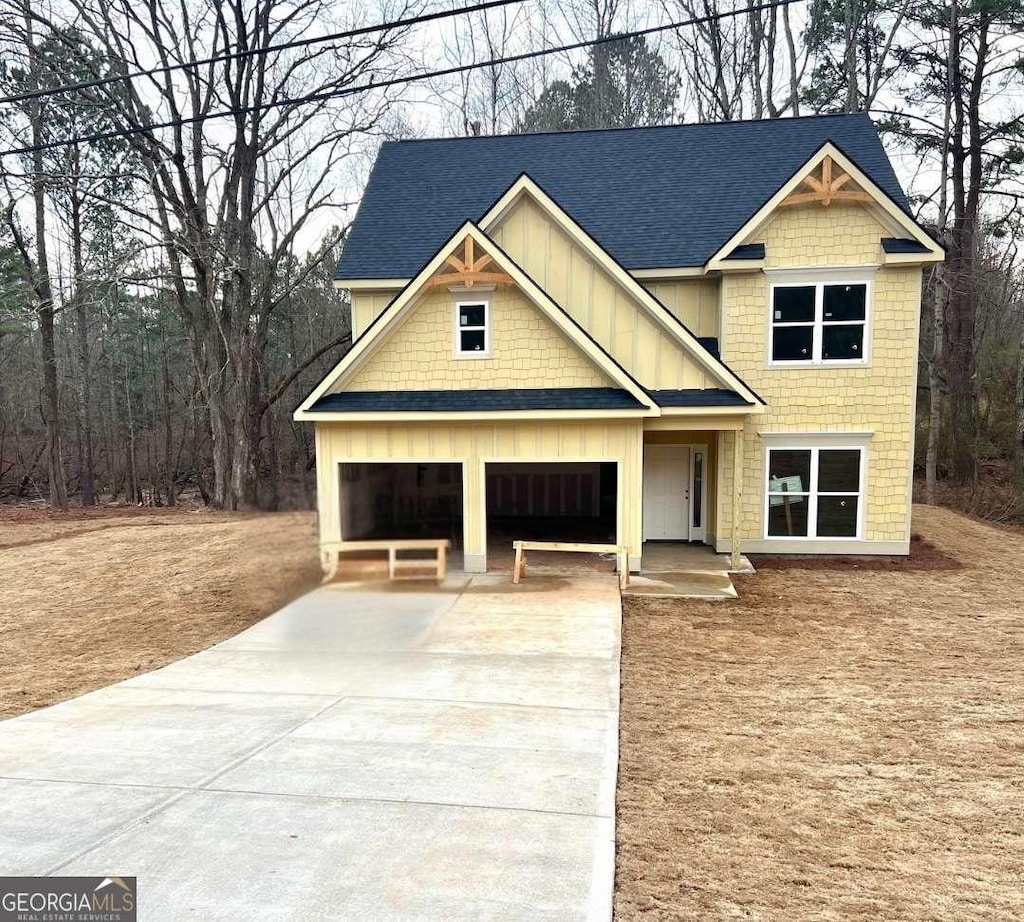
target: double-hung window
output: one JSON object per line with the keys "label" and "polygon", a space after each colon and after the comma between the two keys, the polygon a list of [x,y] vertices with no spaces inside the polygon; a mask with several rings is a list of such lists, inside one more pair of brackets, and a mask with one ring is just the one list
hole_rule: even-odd
{"label": "double-hung window", "polygon": [[476,357],[487,357],[490,353],[490,327],[489,322],[490,306],[488,301],[460,301],[455,304],[455,352],[457,356]]}
{"label": "double-hung window", "polygon": [[771,331],[770,358],[772,363],[862,363],[866,361],[868,342],[869,283],[865,281],[823,281],[814,282],[781,282],[771,285]]}
{"label": "double-hung window", "polygon": [[863,471],[864,451],[862,447],[770,447],[767,453],[766,538],[806,538],[859,539],[864,496]]}

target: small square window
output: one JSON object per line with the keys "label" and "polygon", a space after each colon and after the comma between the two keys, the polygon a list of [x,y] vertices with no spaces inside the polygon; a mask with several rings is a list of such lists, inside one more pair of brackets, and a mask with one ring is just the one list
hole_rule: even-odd
{"label": "small square window", "polygon": [[851,284],[847,285],[824,285],[824,311],[823,318],[825,322],[833,321],[864,321],[866,316],[866,286],[862,284]]}
{"label": "small square window", "polygon": [[458,302],[456,308],[455,351],[457,355],[485,357],[490,352],[489,307],[488,302]]}
{"label": "small square window", "polygon": [[459,304],[459,322],[460,328],[471,327],[483,327],[485,323],[486,308],[483,304],[473,305],[465,305]]}
{"label": "small square window", "polygon": [[794,286],[780,287],[776,289],[773,307],[773,321],[779,323],[813,322],[815,318],[815,286]]}

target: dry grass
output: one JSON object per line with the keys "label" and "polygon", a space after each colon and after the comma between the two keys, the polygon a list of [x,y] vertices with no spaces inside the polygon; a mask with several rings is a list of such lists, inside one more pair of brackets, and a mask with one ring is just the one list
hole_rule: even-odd
{"label": "dry grass", "polygon": [[232,636],[316,583],[319,577],[312,513],[284,513],[257,516],[165,510],[103,509],[71,512],[66,517],[37,510],[4,510],[0,521],[0,717],[13,716],[158,667]]}
{"label": "dry grass", "polygon": [[915,508],[915,529],[937,550],[963,566],[868,570],[785,567],[742,579],[736,603],[625,601],[616,911],[619,918],[876,919],[1020,918],[1024,913],[1024,599],[1024,534],[989,527],[945,509]]}

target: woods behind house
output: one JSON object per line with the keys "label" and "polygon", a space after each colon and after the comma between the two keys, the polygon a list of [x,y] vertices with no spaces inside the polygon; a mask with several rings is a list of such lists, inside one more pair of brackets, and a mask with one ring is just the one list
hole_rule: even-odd
{"label": "woods behind house", "polygon": [[[330,279],[374,149],[384,139],[439,134],[504,133],[868,111],[876,121],[910,191],[913,210],[948,250],[928,279],[922,313],[917,457],[927,494],[997,518],[1024,521],[1024,277],[1019,251],[1024,199],[1024,9],[1020,0],[930,2],[829,0],[774,5],[665,0],[642,11],[619,0],[514,3],[418,27],[399,24],[326,42],[304,40],[442,9],[414,0],[372,6],[296,0],[148,0],[140,5],[74,0],[48,6],[14,0],[0,8],[0,150],[0,179],[0,501],[44,500],[57,507],[111,500],[171,506],[185,496],[225,508],[311,504],[314,446],[308,429],[291,421],[291,410],[350,345],[348,304]],[[578,41],[590,46],[573,53],[523,58],[530,52]],[[688,20],[693,24],[643,36],[622,35],[651,24]],[[419,76],[483,60],[489,65],[421,80]]]}

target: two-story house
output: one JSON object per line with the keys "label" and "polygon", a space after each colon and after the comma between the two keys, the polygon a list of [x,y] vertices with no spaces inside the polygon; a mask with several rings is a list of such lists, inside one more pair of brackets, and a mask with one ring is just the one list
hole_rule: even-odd
{"label": "two-story house", "polygon": [[613,542],[628,546],[630,569],[640,569],[645,541],[704,542],[723,552],[902,554],[908,553],[919,310],[923,267],[944,257],[940,246],[916,223],[872,124],[864,114],[799,119],[387,143],[380,152],[336,273],[336,284],[351,291],[354,346],[294,414],[316,426],[319,523],[325,563],[337,541],[371,537],[451,536],[471,573],[486,570],[488,550],[515,538]]}

